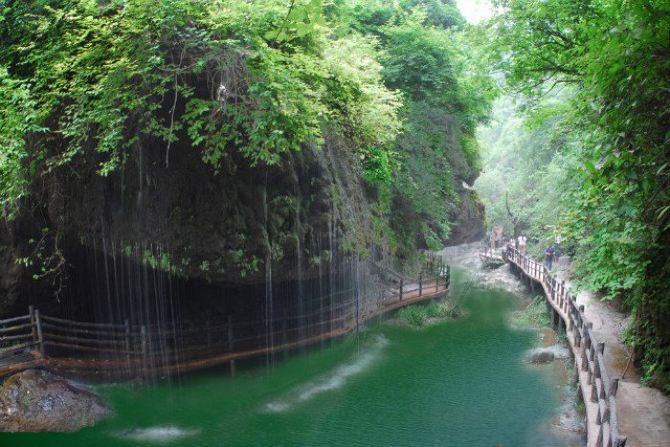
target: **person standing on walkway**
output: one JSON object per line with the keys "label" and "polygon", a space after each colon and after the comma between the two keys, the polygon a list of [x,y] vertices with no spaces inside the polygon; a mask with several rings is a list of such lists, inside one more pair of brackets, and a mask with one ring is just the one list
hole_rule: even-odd
{"label": "person standing on walkway", "polygon": [[518,249],[520,253],[524,255],[526,254],[527,246],[527,240],[526,235],[522,234],[518,237]]}
{"label": "person standing on walkway", "polygon": [[555,247],[553,245],[548,247],[545,250],[545,260],[544,264],[547,268],[548,270],[552,270],[553,260],[555,251]]}
{"label": "person standing on walkway", "polygon": [[511,256],[512,249],[516,248],[515,247],[515,239],[513,238],[511,238],[507,243],[504,257],[506,258]]}

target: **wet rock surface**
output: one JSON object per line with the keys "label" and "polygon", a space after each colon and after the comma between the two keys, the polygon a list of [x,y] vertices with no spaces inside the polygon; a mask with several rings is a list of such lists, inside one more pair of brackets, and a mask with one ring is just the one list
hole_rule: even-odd
{"label": "wet rock surface", "polygon": [[543,349],[532,349],[526,356],[526,361],[530,363],[542,364],[552,362],[554,359],[554,355],[551,351]]}
{"label": "wet rock surface", "polygon": [[447,245],[454,246],[475,242],[484,238],[485,234],[485,208],[476,192],[465,183],[459,192],[460,199],[457,203],[460,205],[451,205],[449,212],[451,217],[455,223],[454,228]]}
{"label": "wet rock surface", "polygon": [[525,359],[528,363],[541,364],[548,363],[558,359],[567,359],[570,355],[568,348],[561,345],[553,345],[553,346],[537,348],[530,350],[526,355]]}
{"label": "wet rock surface", "polygon": [[0,389],[0,431],[7,432],[62,432],[75,431],[87,426],[91,426],[100,420],[109,415],[110,411],[99,397],[87,390],[47,371],[41,370],[27,370],[7,378]]}

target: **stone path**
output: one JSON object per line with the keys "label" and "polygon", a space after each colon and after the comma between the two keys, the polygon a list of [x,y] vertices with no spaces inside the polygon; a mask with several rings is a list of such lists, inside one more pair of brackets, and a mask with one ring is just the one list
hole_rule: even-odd
{"label": "stone path", "polygon": [[[623,333],[628,323],[628,316],[620,312],[608,303],[601,302],[595,295],[587,291],[582,291],[577,296],[577,303],[585,306],[585,315],[593,324],[594,337],[606,343],[605,362],[613,377],[621,377],[625,370],[627,374],[620,380],[617,396],[617,414],[621,432],[628,437],[626,447],[670,447],[670,398],[658,390],[640,384],[640,373],[629,360],[629,349],[621,342]],[[563,267],[557,276],[566,281],[566,287],[570,285],[568,269]]]}

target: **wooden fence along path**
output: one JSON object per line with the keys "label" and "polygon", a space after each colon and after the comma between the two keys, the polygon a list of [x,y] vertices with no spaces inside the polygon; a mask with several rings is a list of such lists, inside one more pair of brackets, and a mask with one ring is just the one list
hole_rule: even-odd
{"label": "wooden fence along path", "polygon": [[4,371],[12,371],[25,369],[40,366],[43,359],[42,353],[43,349],[43,342],[41,330],[40,314],[31,307],[28,315],[16,317],[0,321],[0,374]]}
{"label": "wooden fence along path", "polygon": [[552,324],[561,325],[564,329],[574,357],[580,386],[587,413],[587,425],[588,447],[625,447],[627,438],[619,433],[619,426],[617,421],[616,398],[619,379],[610,376],[605,366],[604,357],[605,343],[597,343],[592,334],[593,324],[587,321],[584,315],[584,306],[577,306],[576,297],[565,287],[565,283],[558,281],[542,263],[533,260],[513,248],[506,251],[506,257],[516,273],[525,277],[529,284],[537,283],[541,285],[551,309]]}
{"label": "wooden fence along path", "polygon": [[416,280],[409,280],[394,273],[398,286],[379,297],[377,301],[361,303],[358,290],[351,289],[340,291],[340,295],[348,295],[348,299],[334,302],[338,295],[333,293],[320,299],[318,310],[307,315],[293,315],[269,320],[235,321],[230,315],[226,321],[210,322],[199,321],[188,327],[182,322],[153,325],[135,325],[126,320],[121,324],[74,321],[43,315],[31,306],[27,315],[0,321],[0,377],[26,369],[41,366],[66,374],[95,375],[106,377],[165,375],[229,363],[234,374],[236,359],[257,357],[316,343],[348,333],[367,320],[394,309],[440,296],[448,291],[451,270],[439,259],[431,258],[429,266]]}

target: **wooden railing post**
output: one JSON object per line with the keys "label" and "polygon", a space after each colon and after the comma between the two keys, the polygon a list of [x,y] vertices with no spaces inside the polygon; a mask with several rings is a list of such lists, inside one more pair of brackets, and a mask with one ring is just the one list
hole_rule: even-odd
{"label": "wooden railing post", "polygon": [[210,316],[208,315],[206,319],[206,344],[208,352],[211,347],[211,329]]}
{"label": "wooden railing post", "polygon": [[618,389],[619,380],[618,378],[614,378],[611,383],[609,393],[610,396],[616,396]]}
{"label": "wooden railing post", "polygon": [[422,278],[422,272],[420,272],[419,277],[419,295],[421,298],[423,289]]}
{"label": "wooden railing post", "polygon": [[359,329],[360,317],[360,295],[359,290],[357,285],[355,295],[355,305],[356,303],[355,310],[355,326],[357,333]]}
{"label": "wooden railing post", "polygon": [[29,312],[31,328],[32,340],[34,343],[38,342],[37,331],[36,327],[35,314],[34,315],[35,310],[33,305],[29,305]]}
{"label": "wooden railing post", "polygon": [[125,319],[124,322],[125,345],[126,355],[126,359],[129,364],[130,362],[130,351],[131,343],[130,336],[131,338],[130,328],[130,324],[128,319]]}
{"label": "wooden railing post", "polygon": [[[227,333],[228,337],[228,348],[230,353],[232,354],[234,349],[233,325],[232,322],[232,315],[229,315],[227,321],[228,329]],[[236,365],[235,364],[235,360],[230,360],[230,371],[232,376],[235,376]]]}
{"label": "wooden railing post", "polygon": [[142,324],[140,332],[141,340],[141,350],[143,358],[143,361],[146,362],[147,355],[148,351],[147,334],[146,326]]}
{"label": "wooden railing post", "polygon": [[[287,329],[287,318],[285,315],[282,319],[282,345],[284,345],[288,343]],[[332,326],[332,321],[330,321],[330,325]]]}
{"label": "wooden railing post", "polygon": [[145,325],[141,325],[140,330],[140,345],[142,356],[142,372],[143,376],[148,377],[149,373],[148,358],[148,349],[147,330]]}
{"label": "wooden railing post", "polygon": [[43,357],[45,352],[44,347],[43,333],[42,330],[39,310],[35,309],[34,311],[35,325],[37,332],[37,340],[39,348],[40,353]]}

